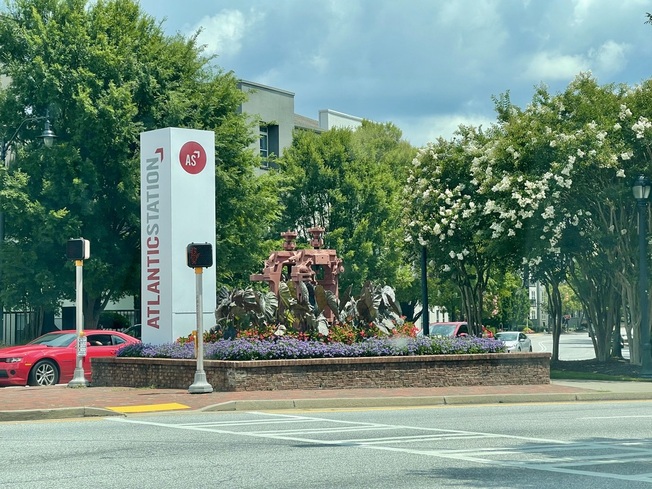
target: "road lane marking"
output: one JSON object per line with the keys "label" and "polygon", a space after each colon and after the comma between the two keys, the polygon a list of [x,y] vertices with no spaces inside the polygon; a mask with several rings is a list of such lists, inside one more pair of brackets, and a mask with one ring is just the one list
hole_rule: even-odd
{"label": "road lane marking", "polygon": [[127,406],[107,407],[106,409],[125,414],[128,413],[137,413],[156,412],[177,410],[190,409],[190,407],[179,403],[167,403],[163,404],[153,404],[145,405]]}
{"label": "road lane marking", "polygon": [[[616,465],[639,466],[652,461],[652,442],[632,440],[632,443],[603,442],[580,442],[479,432],[340,420],[316,417],[256,412],[246,412],[257,418],[245,420],[181,424],[153,422],[123,418],[107,418],[109,422],[129,423],[192,431],[219,433],[228,435],[326,446],[355,447],[388,452],[401,453],[500,467],[523,469],[615,480],[652,483],[652,474],[643,472],[630,474],[603,471],[599,468]],[[496,442],[494,446],[478,447],[470,449],[449,449],[428,444],[467,438]],[[261,424],[276,423],[280,420],[303,424],[307,422],[332,424],[332,429],[306,427],[304,430],[278,425],[280,430],[248,431]],[[372,436],[368,438],[330,439],[326,437],[350,433],[360,434],[360,430],[375,429],[382,431],[394,429],[399,431],[394,437]],[[498,446],[498,440],[517,442],[515,446]],[[426,446],[406,447],[406,443],[427,444]],[[514,459],[525,454],[530,454],[524,460]],[[418,431],[417,435],[400,433]]]}
{"label": "road lane marking", "polygon": [[652,418],[652,415],[633,415],[627,416],[620,415],[616,416],[598,416],[580,417],[575,419],[585,419],[583,420],[592,419],[633,419],[648,418]]}

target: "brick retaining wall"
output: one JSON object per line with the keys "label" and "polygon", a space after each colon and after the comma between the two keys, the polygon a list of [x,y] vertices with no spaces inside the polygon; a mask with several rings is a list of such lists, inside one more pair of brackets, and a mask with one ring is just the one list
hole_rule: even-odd
{"label": "brick retaining wall", "polygon": [[[435,387],[469,385],[505,385],[550,384],[550,353],[525,353],[515,354],[499,353],[490,354],[314,359],[247,361],[203,361],[207,380],[215,391],[236,391],[397,387]],[[148,387],[186,389],[193,383],[196,370],[196,361],[158,358],[94,358],[92,362],[92,386]]]}

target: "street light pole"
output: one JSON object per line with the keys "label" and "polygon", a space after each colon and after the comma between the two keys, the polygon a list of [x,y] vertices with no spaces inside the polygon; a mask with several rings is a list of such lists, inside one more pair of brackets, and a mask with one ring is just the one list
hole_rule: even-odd
{"label": "street light pole", "polygon": [[639,296],[641,312],[640,335],[641,369],[640,376],[646,378],[652,378],[652,362],[650,338],[649,304],[648,293],[647,248],[647,235],[648,199],[651,187],[649,181],[645,176],[641,175],[637,179],[633,186],[633,191],[637,204],[639,223]]}
{"label": "street light pole", "polygon": [[428,287],[427,282],[427,247],[422,245],[421,256],[421,280],[422,302],[422,314],[421,318],[422,322],[422,332],[424,336],[429,336],[429,326],[430,322],[429,315]]}
{"label": "street light pole", "polygon": [[[14,142],[23,127],[29,122],[45,120],[43,132],[37,138],[42,139],[45,146],[50,148],[53,144],[56,136],[51,127],[48,113],[44,116],[30,116],[22,120],[11,136],[7,139],[0,140],[0,164],[8,168],[10,163],[7,159],[9,149]],[[5,239],[4,224],[4,213],[0,210],[0,253]],[[4,304],[0,298],[0,333],[4,333]],[[0,266],[0,280],[2,277],[2,269]]]}

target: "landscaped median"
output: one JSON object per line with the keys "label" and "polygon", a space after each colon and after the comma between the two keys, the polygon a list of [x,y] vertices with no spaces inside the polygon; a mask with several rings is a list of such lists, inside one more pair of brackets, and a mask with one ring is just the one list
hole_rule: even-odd
{"label": "landscaped median", "polygon": [[[216,391],[251,391],[305,389],[436,387],[475,385],[529,385],[550,383],[550,353],[487,353],[480,354],[424,355],[363,357],[355,358],[317,358],[237,361],[221,360],[203,360],[207,380]],[[144,387],[184,389],[193,383],[197,365],[196,361],[191,359],[126,357],[112,358],[97,358],[92,360],[93,386]]]}

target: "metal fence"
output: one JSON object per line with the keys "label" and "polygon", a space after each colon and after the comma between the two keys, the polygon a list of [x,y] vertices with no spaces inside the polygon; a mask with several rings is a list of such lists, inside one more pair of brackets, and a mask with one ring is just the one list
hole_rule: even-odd
{"label": "metal fence", "polygon": [[10,345],[23,344],[33,339],[33,334],[30,326],[35,323],[36,317],[34,312],[24,311],[26,312],[4,312],[2,328],[0,328],[0,344]]}
{"label": "metal fence", "polygon": [[[128,323],[128,326],[132,326],[136,324],[140,324],[140,310],[105,310],[104,313],[114,313],[119,314],[127,319]],[[114,328],[108,327],[106,329],[112,329]]]}

